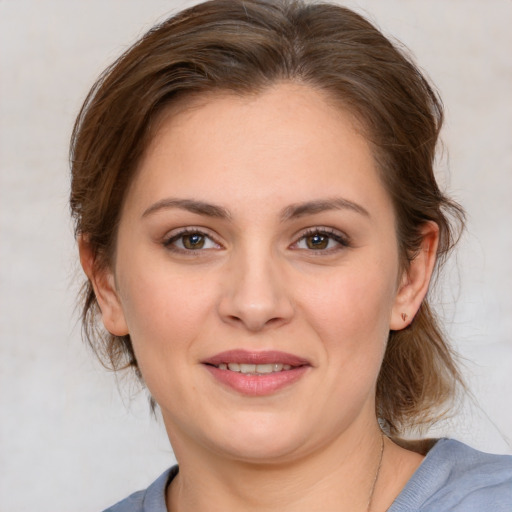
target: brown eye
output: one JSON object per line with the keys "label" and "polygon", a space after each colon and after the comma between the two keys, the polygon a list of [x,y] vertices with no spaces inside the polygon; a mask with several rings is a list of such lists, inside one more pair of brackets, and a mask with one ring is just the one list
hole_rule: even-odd
{"label": "brown eye", "polygon": [[183,247],[187,249],[192,250],[202,249],[205,244],[205,236],[199,233],[193,233],[191,234],[187,234],[182,236],[182,241]]}
{"label": "brown eye", "polygon": [[168,249],[178,252],[185,253],[196,254],[196,251],[200,251],[214,249],[219,249],[222,247],[213,240],[211,236],[201,231],[190,230],[186,229],[179,232],[164,241],[163,245]]}
{"label": "brown eye", "polygon": [[346,236],[330,228],[313,228],[306,231],[292,246],[293,249],[298,249],[308,251],[316,252],[319,254],[328,254],[350,247],[350,241]]}
{"label": "brown eye", "polygon": [[327,248],[329,244],[330,239],[328,236],[318,233],[306,236],[305,239],[306,245],[308,249],[317,250],[322,250]]}

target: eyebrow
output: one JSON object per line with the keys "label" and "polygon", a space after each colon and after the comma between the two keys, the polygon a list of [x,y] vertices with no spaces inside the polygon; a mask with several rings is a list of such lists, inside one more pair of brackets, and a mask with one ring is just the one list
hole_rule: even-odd
{"label": "eyebrow", "polygon": [[[348,209],[367,217],[371,217],[369,213],[364,207],[356,203],[346,199],[337,197],[328,199],[310,201],[303,203],[292,204],[283,209],[280,216],[282,221],[318,213],[331,210],[341,210]],[[189,211],[196,214],[214,218],[227,219],[231,219],[231,215],[228,210],[223,207],[202,201],[190,199],[186,199],[167,198],[156,202],[143,212],[142,218],[161,210],[177,208]]]}
{"label": "eyebrow", "polygon": [[201,201],[189,199],[182,199],[166,198],[155,203],[145,210],[141,217],[145,217],[158,211],[167,209],[178,208],[186,210],[196,214],[211,217],[224,219],[228,219],[232,216],[225,208]]}
{"label": "eyebrow", "polygon": [[322,200],[315,200],[304,203],[292,204],[284,209],[281,216],[283,221],[308,215],[315,214],[331,210],[351,210],[366,217],[370,218],[369,212],[362,206],[352,201],[338,197]]}

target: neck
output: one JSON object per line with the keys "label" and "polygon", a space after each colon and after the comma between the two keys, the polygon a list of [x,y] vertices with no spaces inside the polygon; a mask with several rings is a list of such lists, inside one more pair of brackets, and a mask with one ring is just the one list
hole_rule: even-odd
{"label": "neck", "polygon": [[188,449],[184,451],[185,457],[181,457],[179,445],[175,446],[175,451],[180,464],[180,472],[169,488],[167,497],[169,509],[173,512],[197,512],[233,510],[255,511],[306,512],[333,510],[346,510],[366,512],[374,489],[375,479],[381,458],[382,438],[379,428],[376,424],[366,429],[354,429],[320,449],[308,454],[279,463],[268,461],[257,463],[223,458],[211,453],[191,453]]}

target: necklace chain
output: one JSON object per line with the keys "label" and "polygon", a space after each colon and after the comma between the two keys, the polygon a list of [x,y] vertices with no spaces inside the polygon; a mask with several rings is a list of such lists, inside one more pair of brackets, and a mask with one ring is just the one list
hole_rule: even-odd
{"label": "necklace chain", "polygon": [[384,437],[383,433],[381,433],[381,447],[378,466],[374,477],[370,493],[367,508],[367,512],[371,512],[371,507],[376,486],[379,477],[383,459],[384,447],[385,446]]}

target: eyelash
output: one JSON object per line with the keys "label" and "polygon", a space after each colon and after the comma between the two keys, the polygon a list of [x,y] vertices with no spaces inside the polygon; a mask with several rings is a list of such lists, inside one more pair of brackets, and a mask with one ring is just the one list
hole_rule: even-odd
{"label": "eyelash", "polygon": [[[290,246],[296,250],[305,250],[312,253],[316,253],[316,255],[320,255],[337,251],[342,249],[351,247],[350,239],[345,235],[331,228],[315,227],[316,228],[311,228],[302,233],[299,239]],[[301,241],[305,240],[309,237],[315,236],[326,237],[328,241],[332,240],[338,244],[338,247],[334,247],[321,249],[302,248],[296,247]]]}
{"label": "eyelash", "polygon": [[201,247],[198,249],[190,249],[179,247],[174,244],[188,235],[196,235],[203,238],[204,240],[208,240],[220,248],[221,246],[212,236],[207,233],[202,229],[196,228],[185,228],[174,234],[165,238],[163,242],[164,247],[174,252],[184,254],[196,254],[205,250],[208,250],[212,248],[205,248]]}
{"label": "eyelash", "polygon": [[[294,250],[303,250],[316,255],[321,255],[339,251],[345,248],[351,247],[350,239],[345,235],[331,228],[315,227],[307,230],[289,247]],[[183,239],[188,235],[198,235],[206,244],[208,240],[217,246],[216,248],[222,248],[222,246],[209,234],[202,229],[190,227],[182,230],[166,238],[163,242],[164,247],[174,252],[183,254],[192,255],[197,254],[204,251],[214,249],[211,247],[205,247],[202,246],[197,249],[191,249],[184,247],[178,247],[175,243],[181,239],[183,244]],[[302,248],[297,246],[308,238],[314,236],[325,237],[328,245],[332,241],[336,242],[337,247],[315,248],[308,247]]]}

